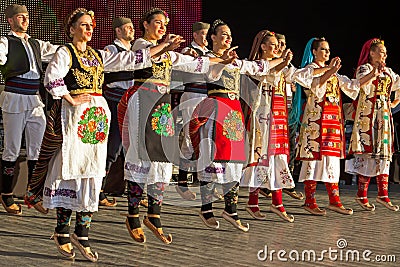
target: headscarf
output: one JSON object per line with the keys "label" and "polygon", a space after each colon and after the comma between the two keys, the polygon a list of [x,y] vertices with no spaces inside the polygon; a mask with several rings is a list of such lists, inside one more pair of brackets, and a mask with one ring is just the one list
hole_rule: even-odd
{"label": "headscarf", "polygon": [[[378,38],[372,38],[365,42],[362,48],[358,62],[356,70],[357,72],[358,67],[361,65],[368,63],[369,59],[369,54],[371,47],[372,43],[375,41],[381,42],[379,41],[382,41]],[[355,72],[354,76],[354,78],[356,74]]]}
{"label": "headscarf", "polygon": [[378,38],[373,38],[365,42],[362,48],[358,62],[357,67],[361,65],[366,64],[368,61],[369,54],[371,46],[371,45],[373,41],[378,39],[379,40]]}
{"label": "headscarf", "polygon": [[[299,124],[300,126],[300,119],[302,112],[302,106],[305,101],[302,97],[302,90],[303,92],[302,86],[297,83],[296,84],[296,90],[294,96],[292,100],[292,106],[291,110],[289,114],[289,126],[292,126],[294,131],[296,131],[298,126]],[[314,41],[316,37],[312,38],[308,41],[304,50],[302,61],[300,67],[303,68],[309,64],[314,60],[314,56],[312,53],[312,45]]]}

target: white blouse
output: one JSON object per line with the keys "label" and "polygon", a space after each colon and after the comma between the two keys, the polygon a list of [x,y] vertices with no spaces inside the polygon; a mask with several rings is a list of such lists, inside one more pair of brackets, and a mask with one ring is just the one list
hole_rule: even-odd
{"label": "white blouse", "polygon": [[[196,73],[207,73],[209,69],[210,62],[208,57],[193,57],[189,55],[185,55],[177,52],[171,51],[167,51],[169,52],[164,53],[159,57],[153,60],[158,61],[164,60],[169,54],[171,61],[173,69],[178,70],[185,72]],[[154,44],[142,38],[138,38],[134,43],[132,49],[134,51],[141,49],[148,48],[154,46]]]}
{"label": "white blouse", "polygon": [[[54,99],[58,99],[67,94],[69,94],[67,87],[64,83],[63,79],[67,74],[70,68],[71,60],[69,51],[65,46],[61,46],[57,51],[47,67],[44,80],[44,84],[47,89]],[[142,49],[138,51],[125,51],[118,53],[114,53],[103,50],[98,50],[102,58],[105,72],[128,71],[145,68],[151,66],[150,53],[150,49]],[[83,60],[82,62],[90,64],[90,61]]]}

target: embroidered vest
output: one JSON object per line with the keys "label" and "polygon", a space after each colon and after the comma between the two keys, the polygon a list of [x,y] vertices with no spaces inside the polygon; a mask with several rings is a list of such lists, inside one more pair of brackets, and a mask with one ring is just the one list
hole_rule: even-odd
{"label": "embroidered vest", "polygon": [[241,78],[240,72],[238,68],[229,68],[225,67],[219,80],[216,81],[211,83],[207,83],[207,85],[208,95],[212,95],[217,94],[221,96],[225,93],[229,98],[234,99],[238,99],[240,92],[240,76]]}
{"label": "embroidered vest", "polygon": [[171,58],[168,52],[162,55],[163,58],[157,62],[153,62],[152,66],[147,68],[136,70],[134,72],[134,77],[135,82],[146,83],[154,83],[164,85],[168,87],[170,86],[172,67]]}
{"label": "embroidered vest", "polygon": [[197,52],[198,56],[205,56],[205,53],[201,50],[200,49],[195,47],[191,44],[187,47],[189,47]]}
{"label": "embroidered vest", "polygon": [[104,70],[102,58],[100,53],[96,50],[88,46],[85,52],[81,52],[76,49],[72,44],[65,44],[70,54],[71,62],[70,68],[68,74],[64,77],[64,81],[68,88],[71,94],[90,93],[97,93],[102,94],[102,87],[104,80]]}

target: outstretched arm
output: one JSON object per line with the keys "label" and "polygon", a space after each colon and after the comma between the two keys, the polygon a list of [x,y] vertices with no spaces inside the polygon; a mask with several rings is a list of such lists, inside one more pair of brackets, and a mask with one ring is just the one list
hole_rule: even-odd
{"label": "outstretched arm", "polygon": [[151,57],[156,58],[168,51],[170,51],[174,50],[179,47],[181,43],[185,42],[185,41],[182,36],[173,34],[168,34],[162,43],[159,44],[150,48],[150,55]]}

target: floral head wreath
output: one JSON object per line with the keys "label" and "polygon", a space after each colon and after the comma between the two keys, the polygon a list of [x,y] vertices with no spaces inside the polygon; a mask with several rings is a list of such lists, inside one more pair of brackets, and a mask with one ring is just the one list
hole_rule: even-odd
{"label": "floral head wreath", "polygon": [[96,22],[94,12],[93,10],[89,10],[87,13],[89,14],[92,20],[93,26],[94,29],[96,26]]}
{"label": "floral head wreath", "polygon": [[73,37],[70,32],[70,28],[78,19],[84,15],[88,15],[90,16],[92,20],[93,28],[97,27],[96,26],[96,22],[94,17],[94,13],[92,10],[88,11],[84,8],[78,8],[73,11],[67,16],[65,17],[64,24],[64,28],[66,35],[68,39],[70,38],[72,39]]}
{"label": "floral head wreath", "polygon": [[170,20],[167,12],[165,11],[163,11],[165,18],[166,18],[165,25],[169,25],[168,24]]}

